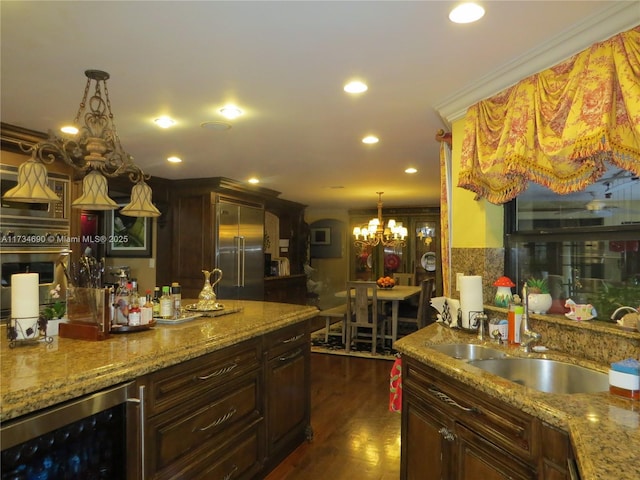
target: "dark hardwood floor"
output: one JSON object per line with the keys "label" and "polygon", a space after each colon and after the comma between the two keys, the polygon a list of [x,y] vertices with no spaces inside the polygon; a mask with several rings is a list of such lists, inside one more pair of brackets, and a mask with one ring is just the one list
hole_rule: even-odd
{"label": "dark hardwood floor", "polygon": [[267,476],[265,480],[398,480],[400,469],[400,414],[388,411],[391,361],[311,353],[311,422],[314,432],[313,442],[303,444]]}

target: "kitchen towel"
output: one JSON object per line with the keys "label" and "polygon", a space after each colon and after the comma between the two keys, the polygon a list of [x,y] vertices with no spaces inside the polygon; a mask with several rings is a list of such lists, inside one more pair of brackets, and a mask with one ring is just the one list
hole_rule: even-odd
{"label": "kitchen towel", "polygon": [[394,362],[390,374],[390,388],[389,411],[401,413],[402,399],[402,365],[401,358],[398,356]]}
{"label": "kitchen towel", "polygon": [[460,307],[462,312],[461,325],[462,328],[471,329],[477,328],[477,322],[475,318],[478,312],[483,312],[483,303],[482,280],[482,276],[462,276],[460,282]]}

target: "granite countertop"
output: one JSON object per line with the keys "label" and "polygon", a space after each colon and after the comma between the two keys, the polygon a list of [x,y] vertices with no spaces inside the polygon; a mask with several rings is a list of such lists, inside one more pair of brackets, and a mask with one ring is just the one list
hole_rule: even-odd
{"label": "granite countertop", "polygon": [[640,478],[640,402],[612,395],[607,392],[587,394],[553,394],[530,389],[509,381],[427,347],[431,344],[464,343],[489,343],[491,347],[505,349],[509,355],[557,359],[607,372],[609,365],[602,365],[551,351],[543,354],[526,354],[516,347],[500,346],[492,342],[481,342],[476,335],[434,324],[399,340],[393,345],[398,351],[456,379],[472,386],[550,424],[569,432],[582,479],[587,480],[597,479],[636,480]]}
{"label": "granite countertop", "polygon": [[240,310],[238,312],[213,318],[203,317],[175,325],[157,325],[149,330],[112,335],[109,339],[102,341],[76,340],[54,336],[51,345],[41,342],[9,348],[5,327],[1,330],[0,351],[0,423],[5,421],[124,382],[163,368],[215,351],[316,316],[318,311],[316,307],[268,302],[246,301],[224,301],[225,308]]}

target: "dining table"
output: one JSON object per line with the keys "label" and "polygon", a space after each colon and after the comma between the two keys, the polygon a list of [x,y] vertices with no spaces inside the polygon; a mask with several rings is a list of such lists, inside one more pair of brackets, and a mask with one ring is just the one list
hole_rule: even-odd
{"label": "dining table", "polygon": [[[397,340],[398,330],[398,315],[400,302],[405,301],[416,295],[420,295],[421,287],[419,286],[407,286],[397,285],[392,288],[377,288],[377,301],[380,303],[389,302],[391,305],[391,312],[392,326],[391,339],[393,344]],[[346,298],[347,294],[346,290],[336,292],[335,296],[341,298]],[[368,296],[371,300],[373,296],[373,289],[368,289]]]}

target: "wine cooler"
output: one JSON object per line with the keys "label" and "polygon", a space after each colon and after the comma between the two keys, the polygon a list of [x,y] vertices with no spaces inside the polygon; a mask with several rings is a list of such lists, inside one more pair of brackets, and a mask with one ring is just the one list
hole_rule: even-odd
{"label": "wine cooler", "polygon": [[132,398],[133,383],[129,383],[11,421],[5,422],[1,429],[1,480],[62,480],[98,479],[120,480],[142,478],[139,429],[135,428],[139,421],[140,398]]}

